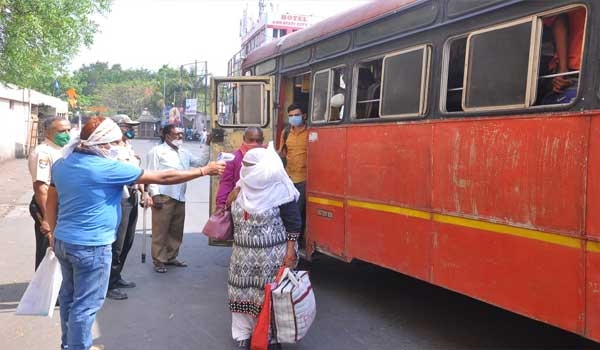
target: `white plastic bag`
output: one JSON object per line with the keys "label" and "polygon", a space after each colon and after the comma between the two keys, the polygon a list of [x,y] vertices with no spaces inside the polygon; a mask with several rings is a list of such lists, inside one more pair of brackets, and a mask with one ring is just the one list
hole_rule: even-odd
{"label": "white plastic bag", "polygon": [[52,317],[61,285],[62,281],[62,274],[60,264],[52,248],[48,248],[45,256],[35,273],[24,294],[15,312],[16,315],[27,315]]}
{"label": "white plastic bag", "polygon": [[309,276],[307,271],[298,271],[294,272],[286,268],[276,286],[272,291],[272,299],[274,320],[277,343],[296,343],[306,335],[316,316],[316,302]]}

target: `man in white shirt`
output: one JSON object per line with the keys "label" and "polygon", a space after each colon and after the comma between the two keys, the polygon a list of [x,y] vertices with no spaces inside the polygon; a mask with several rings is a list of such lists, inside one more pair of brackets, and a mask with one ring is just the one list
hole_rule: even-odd
{"label": "man in white shirt", "polygon": [[70,130],[71,126],[69,121],[55,117],[46,117],[43,122],[45,133],[45,140],[37,146],[29,157],[29,170],[32,180],[34,195],[29,207],[30,213],[35,223],[34,227],[36,240],[35,269],[39,266],[44,257],[51,238],[50,228],[46,219],[46,206],[48,187],[51,181],[51,170],[52,166],[58,159],[62,158],[62,147],[68,143],[70,138]]}
{"label": "man in white shirt", "polygon": [[[167,271],[166,265],[185,267],[186,263],[177,259],[179,250],[183,237],[185,214],[185,201],[186,183],[175,185],[149,185],[148,191],[152,199],[150,205],[152,205],[152,255],[155,272],[163,273]],[[171,169],[182,170],[207,165],[209,158],[209,149],[207,145],[202,145],[200,157],[195,156],[182,147],[184,135],[182,129],[170,123],[162,129],[163,143],[150,150],[147,157],[147,170],[160,170]]]}

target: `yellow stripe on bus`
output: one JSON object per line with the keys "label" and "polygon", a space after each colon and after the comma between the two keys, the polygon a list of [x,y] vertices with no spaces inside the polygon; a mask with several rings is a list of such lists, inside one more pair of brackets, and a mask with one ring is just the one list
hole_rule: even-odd
{"label": "yellow stripe on bus", "polygon": [[[477,229],[479,230],[504,234],[535,240],[571,248],[581,248],[582,240],[578,238],[571,237],[535,230],[523,228],[502,224],[492,223],[479,220],[465,218],[440,214],[433,214],[429,212],[395,206],[352,200],[347,200],[348,206],[403,215],[411,217],[419,218],[452,225]],[[600,243],[591,242],[587,242],[586,250],[594,252],[600,252]]]}
{"label": "yellow stripe on bus", "polygon": [[348,200],[348,205],[354,207],[362,208],[391,213],[397,214],[424,219],[431,219],[431,214],[428,212],[412,209],[395,206],[380,204],[358,201],[352,200]]}
{"label": "yellow stripe on bus", "polygon": [[308,197],[308,201],[314,203],[328,205],[343,208],[345,204],[341,201],[332,200],[319,197],[309,196]]}
{"label": "yellow stripe on bus", "polygon": [[483,221],[438,214],[433,214],[433,220],[437,222],[444,223],[486,231],[532,239],[545,242],[573,248],[581,248],[581,240],[577,238],[571,237],[523,228],[516,227],[508,225],[492,223]]}
{"label": "yellow stripe on bus", "polygon": [[589,252],[600,253],[600,242],[588,241],[586,243],[586,250]]}

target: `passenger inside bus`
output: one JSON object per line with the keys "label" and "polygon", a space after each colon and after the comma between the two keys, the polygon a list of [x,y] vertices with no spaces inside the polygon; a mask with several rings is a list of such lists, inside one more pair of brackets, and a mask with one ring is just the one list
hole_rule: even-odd
{"label": "passenger inside bus", "polygon": [[357,85],[356,110],[356,118],[360,119],[369,118],[375,118],[379,117],[379,101],[381,72],[381,59],[363,64],[359,68]]}
{"label": "passenger inside bus", "polygon": [[[540,71],[542,75],[540,78],[540,104],[544,105],[555,104],[567,104],[573,101],[577,94],[581,61],[586,11],[584,8],[580,7],[568,12],[549,17],[543,19],[545,29],[543,37],[543,43],[552,40],[554,47],[554,52],[546,66],[541,66]],[[541,59],[541,65],[549,60]]]}

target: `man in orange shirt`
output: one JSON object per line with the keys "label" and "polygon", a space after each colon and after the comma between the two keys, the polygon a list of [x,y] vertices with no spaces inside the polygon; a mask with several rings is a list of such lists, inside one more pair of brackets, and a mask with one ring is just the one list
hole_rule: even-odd
{"label": "man in orange shirt", "polygon": [[281,137],[279,152],[282,157],[286,159],[286,170],[295,186],[300,193],[298,201],[298,206],[301,212],[302,220],[302,225],[301,232],[304,232],[306,220],[306,197],[305,193],[306,185],[307,142],[308,140],[308,133],[306,125],[307,114],[299,103],[293,103],[287,109],[288,115],[289,129],[284,130]]}
{"label": "man in orange shirt", "polygon": [[[552,28],[555,48],[555,54],[549,65],[550,70],[555,73],[565,73],[571,71],[579,71],[581,67],[581,60],[586,12],[585,8],[579,8],[544,19],[544,24]],[[578,85],[578,74],[555,76],[552,81],[552,93],[545,97],[542,104],[570,103],[576,97]]]}

